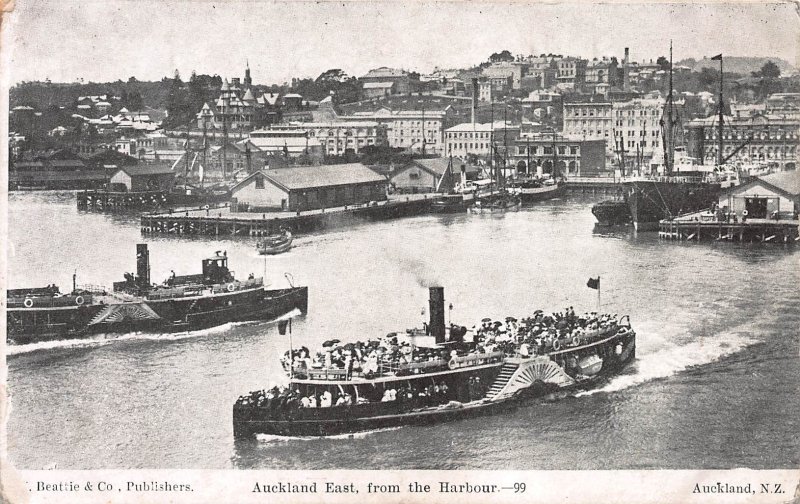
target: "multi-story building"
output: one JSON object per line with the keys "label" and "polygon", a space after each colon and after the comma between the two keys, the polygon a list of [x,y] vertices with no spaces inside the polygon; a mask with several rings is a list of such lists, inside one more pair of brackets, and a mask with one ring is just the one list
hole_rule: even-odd
{"label": "multi-story building", "polygon": [[[731,157],[726,163],[743,165],[766,164],[785,170],[796,169],[798,154],[798,144],[800,140],[800,119],[783,117],[772,115],[755,115],[751,117],[725,117],[723,123],[723,158]],[[693,120],[686,125],[687,151],[689,156],[702,160],[706,164],[716,163],[719,143],[718,134],[718,117],[712,116],[707,118]]]}
{"label": "multi-story building", "polygon": [[455,123],[458,115],[451,102],[447,99],[426,97],[393,97],[379,104],[377,110],[374,103],[360,103],[341,106],[343,114],[337,116],[337,120],[349,122],[369,121],[385,125],[389,147],[408,149],[411,152],[445,155],[443,131],[448,127]]}
{"label": "multi-story building", "polygon": [[586,69],[585,82],[586,91],[603,94],[611,87],[617,85],[617,71],[618,65],[616,59],[612,59],[604,57],[601,59],[595,59],[587,63]]}
{"label": "multi-story building", "polygon": [[601,139],[591,140],[560,135],[556,133],[540,133],[521,136],[515,140],[509,152],[509,157],[518,172],[533,174],[554,173],[553,166],[557,176],[597,176],[606,170],[605,141]]}
{"label": "multi-story building", "polygon": [[[309,138],[315,138],[322,146],[324,152],[328,155],[341,155],[349,152],[358,153],[368,146],[388,145],[387,125],[374,121],[355,121],[337,120],[326,122],[306,122],[285,124],[279,125],[280,129],[290,131],[302,131],[307,132]],[[258,132],[252,132],[257,136]]]}
{"label": "multi-story building", "polygon": [[[496,146],[505,144],[510,146],[520,133],[520,126],[508,124],[500,120],[493,123],[462,123],[445,130],[445,155],[465,158],[470,154],[484,157],[490,155],[493,141]],[[503,147],[498,147],[501,151]]]}
{"label": "multi-story building", "polygon": [[[617,152],[624,150],[630,158],[634,159],[639,156],[637,161],[644,165],[663,165],[662,118],[665,106],[665,100],[661,98],[645,98],[613,103],[613,150]],[[676,102],[676,107],[680,110],[681,104]]]}
{"label": "multi-story building", "polygon": [[[385,67],[380,67],[369,71],[368,73],[358,79],[364,86],[365,93],[369,89],[376,92],[392,94],[408,94],[412,91],[410,75],[407,71],[400,69],[396,69]],[[380,84],[380,86],[375,86],[375,84]]]}
{"label": "multi-story building", "polygon": [[612,103],[604,100],[597,101],[563,102],[563,133],[569,136],[590,139],[601,139],[605,141],[609,150],[613,150],[614,146],[613,138]]}
{"label": "multi-story building", "polygon": [[558,86],[563,89],[581,89],[585,83],[586,77],[587,61],[583,59],[571,57],[566,57],[557,61],[557,67],[558,73],[556,78]]}

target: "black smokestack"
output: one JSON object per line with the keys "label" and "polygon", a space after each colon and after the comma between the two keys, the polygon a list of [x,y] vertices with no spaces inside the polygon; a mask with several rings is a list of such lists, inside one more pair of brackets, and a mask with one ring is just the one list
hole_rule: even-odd
{"label": "black smokestack", "polygon": [[443,287],[429,287],[430,298],[429,302],[430,306],[430,317],[429,330],[431,335],[434,336],[437,344],[444,343],[445,339],[444,291]]}
{"label": "black smokestack", "polygon": [[150,285],[149,253],[147,244],[137,244],[137,282],[140,287],[145,287]]}

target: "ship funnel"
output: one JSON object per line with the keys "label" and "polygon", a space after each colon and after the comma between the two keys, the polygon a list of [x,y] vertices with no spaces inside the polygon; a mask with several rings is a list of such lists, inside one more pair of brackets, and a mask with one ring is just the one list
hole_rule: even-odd
{"label": "ship funnel", "polygon": [[146,287],[150,285],[150,276],[149,253],[147,244],[137,244],[137,276],[136,280],[139,287]]}
{"label": "ship funnel", "polygon": [[444,291],[444,287],[429,287],[430,299],[429,298],[430,311],[429,309],[430,316],[429,329],[430,335],[434,336],[437,344],[445,343],[445,318]]}

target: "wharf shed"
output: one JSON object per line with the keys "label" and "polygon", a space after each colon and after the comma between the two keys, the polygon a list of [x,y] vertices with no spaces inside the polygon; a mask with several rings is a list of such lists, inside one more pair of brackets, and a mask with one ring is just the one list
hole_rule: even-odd
{"label": "wharf shed", "polygon": [[744,184],[730,188],[722,192],[719,198],[719,207],[723,212],[736,215],[738,219],[742,218],[745,210],[748,218],[770,218],[776,215],[792,218],[800,209],[800,171],[790,170],[771,174],[755,178]]}
{"label": "wharf shed", "polygon": [[312,210],[386,200],[387,179],[361,163],[348,163],[350,164],[323,165],[262,170],[253,173],[234,186],[231,191],[233,200],[238,211],[299,211]]}
{"label": "wharf shed", "polygon": [[116,170],[110,179],[110,187],[120,189],[124,186],[126,192],[155,191],[168,191],[174,186],[175,174],[170,165],[166,164],[139,164],[131,166],[122,166]]}

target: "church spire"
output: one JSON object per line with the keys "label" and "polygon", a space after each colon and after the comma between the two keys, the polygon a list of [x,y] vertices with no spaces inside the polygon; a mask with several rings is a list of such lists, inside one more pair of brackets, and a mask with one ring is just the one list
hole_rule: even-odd
{"label": "church spire", "polygon": [[249,63],[249,59],[247,59],[246,62],[246,67],[244,81],[244,89],[246,90],[251,88],[252,86],[252,81],[250,71]]}

